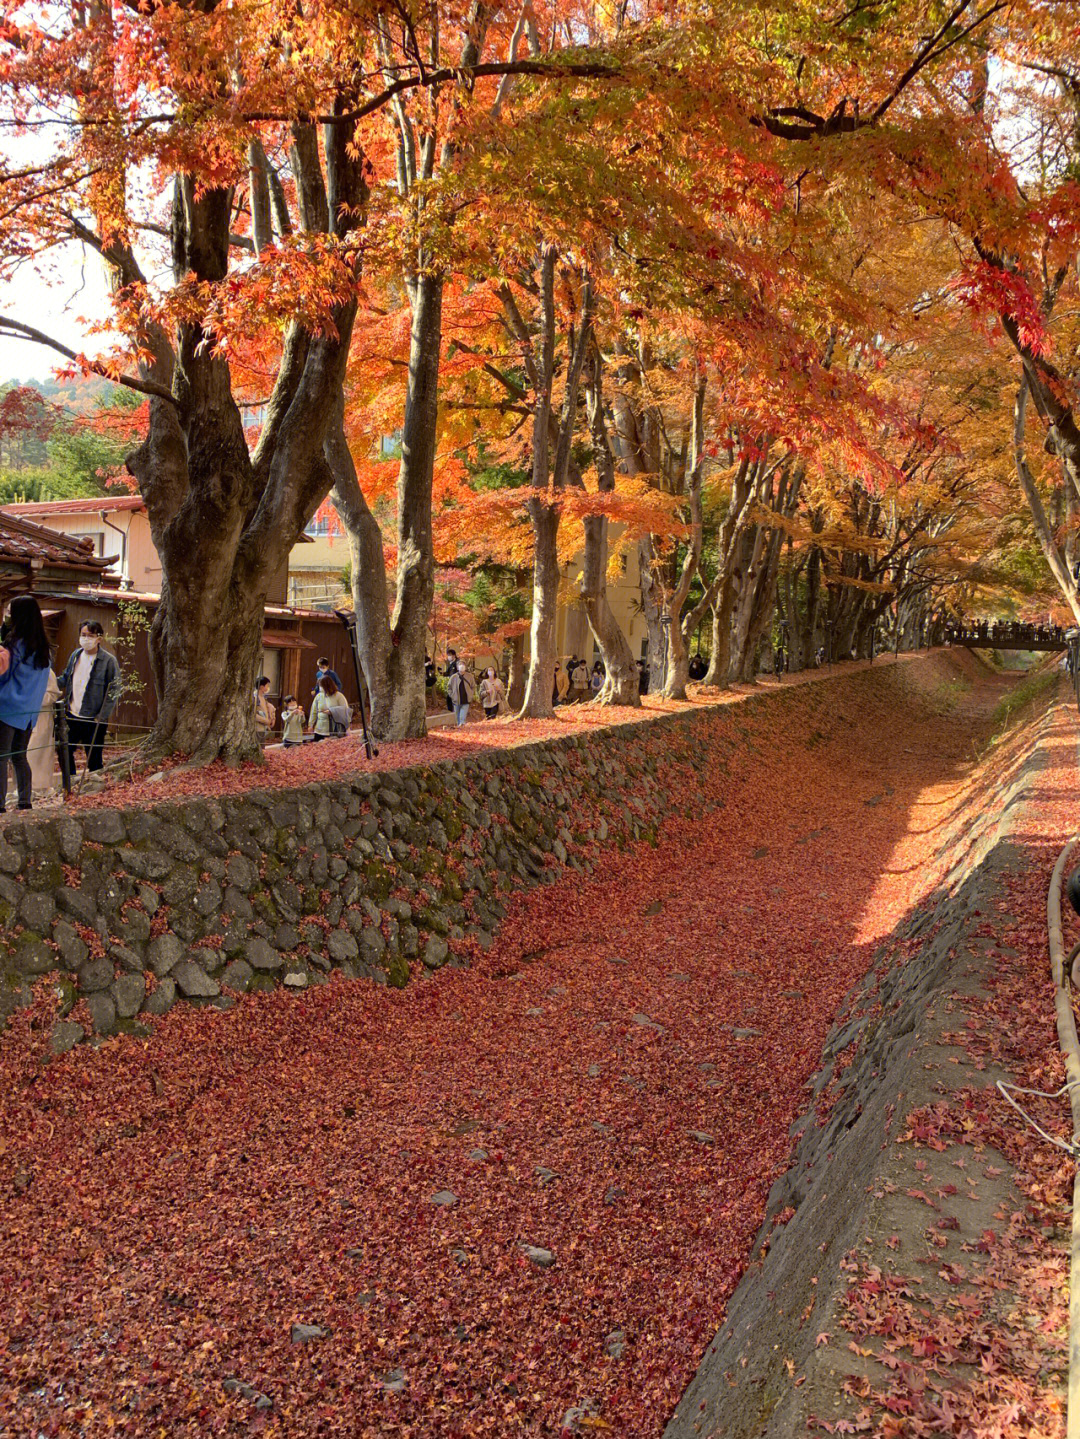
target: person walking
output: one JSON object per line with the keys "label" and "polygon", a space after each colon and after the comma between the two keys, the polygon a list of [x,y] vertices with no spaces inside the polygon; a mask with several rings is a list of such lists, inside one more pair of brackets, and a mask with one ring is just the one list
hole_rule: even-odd
{"label": "person walking", "polygon": [[318,690],[312,704],[309,717],[309,726],[314,740],[319,741],[329,737],[346,735],[349,726],[350,714],[348,702],[333,680],[331,671],[321,677]]}
{"label": "person walking", "polygon": [[506,701],[506,692],[502,681],[493,667],[489,666],[486,671],[479,688],[479,697],[487,719],[492,720],[496,718]]}
{"label": "person walking", "polygon": [[591,694],[595,697],[601,690],[604,684],[605,674],[604,668],[600,660],[598,659],[594,662],[589,681]]}
{"label": "person walking", "polygon": [[51,656],[39,605],[32,596],[20,596],[12,600],[9,611],[10,626],[0,661],[0,814],[6,811],[9,758],[15,774],[19,810],[29,810],[32,806],[32,775],[27,755],[30,736],[42,707],[51,671]]}
{"label": "person walking", "polygon": [[99,621],[91,620],[80,626],[79,647],[71,653],[59,682],[67,715],[69,768],[72,778],[76,773],[76,749],[84,748],[87,773],[99,772],[103,766],[103,747],[107,724],[120,695],[121,677],[116,657],[102,646],[103,630]]}
{"label": "person walking", "polygon": [[446,709],[452,713],[454,708],[450,693],[450,682],[457,672],[458,668],[458,657],[455,649],[448,647],[446,651],[446,663],[443,673],[446,682]]}
{"label": "person walking", "polygon": [[458,727],[464,726],[467,721],[469,708],[475,688],[474,682],[463,662],[458,662],[456,671],[448,680],[447,693]]}

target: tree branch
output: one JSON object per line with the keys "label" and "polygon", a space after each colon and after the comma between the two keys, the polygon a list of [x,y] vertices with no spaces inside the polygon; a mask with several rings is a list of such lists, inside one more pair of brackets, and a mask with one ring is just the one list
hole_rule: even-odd
{"label": "tree branch", "polygon": [[77,364],[86,367],[106,379],[147,395],[163,399],[176,406],[177,402],[171,392],[158,384],[125,374],[113,375],[102,362],[87,359],[63,344],[40,331],[4,315],[0,315],[0,334],[12,338],[24,339],[51,348]]}

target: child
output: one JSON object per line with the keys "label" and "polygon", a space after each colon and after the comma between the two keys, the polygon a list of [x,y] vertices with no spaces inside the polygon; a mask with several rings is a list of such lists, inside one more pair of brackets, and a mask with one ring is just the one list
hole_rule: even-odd
{"label": "child", "polygon": [[288,695],[284,698],[282,713],[282,741],[285,748],[296,746],[304,743],[304,712],[294,695]]}

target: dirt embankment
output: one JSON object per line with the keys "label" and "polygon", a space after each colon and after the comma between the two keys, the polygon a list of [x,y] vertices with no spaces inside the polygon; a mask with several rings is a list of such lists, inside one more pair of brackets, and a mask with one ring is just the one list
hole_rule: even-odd
{"label": "dirt embankment", "polygon": [[[791,1164],[772,1186],[750,1266],[726,1309],[725,1320],[665,1432],[665,1439],[777,1439],[813,1432],[1016,1434],[1062,1432],[1067,1354],[1063,1303],[1069,1196],[1059,1152],[1041,1145],[995,1089],[997,1079],[1053,1090],[1061,1083],[1043,934],[1045,891],[1059,838],[1037,833],[1036,812],[1058,798],[1064,771],[1075,798],[1076,720],[1063,704],[1048,708],[1054,680],[1038,673],[1003,699],[996,718],[1011,725],[936,821],[944,881],[889,937],[840,1010],[809,1088],[808,1107],[792,1127]],[[1068,1107],[1027,1099],[1051,1131],[1064,1133]]]}

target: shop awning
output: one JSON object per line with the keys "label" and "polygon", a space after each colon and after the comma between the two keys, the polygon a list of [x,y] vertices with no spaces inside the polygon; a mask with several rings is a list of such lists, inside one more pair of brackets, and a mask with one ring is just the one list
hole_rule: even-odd
{"label": "shop awning", "polygon": [[262,645],[267,648],[294,649],[316,649],[315,643],[304,638],[296,632],[264,629],[262,636]]}

